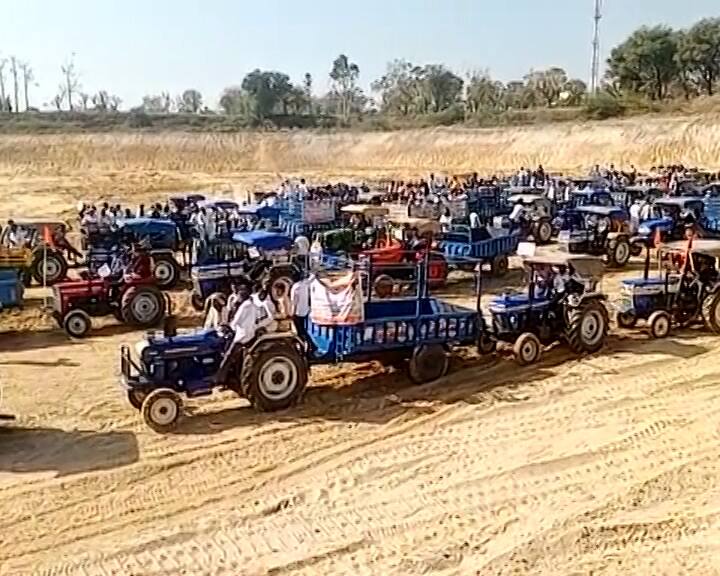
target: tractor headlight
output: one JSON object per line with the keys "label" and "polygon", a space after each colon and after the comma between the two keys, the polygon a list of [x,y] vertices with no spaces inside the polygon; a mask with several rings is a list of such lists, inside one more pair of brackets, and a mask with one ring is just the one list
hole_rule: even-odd
{"label": "tractor headlight", "polygon": [[640,225],[638,229],[638,234],[641,235],[645,236],[649,236],[651,233],[650,227],[646,225]]}

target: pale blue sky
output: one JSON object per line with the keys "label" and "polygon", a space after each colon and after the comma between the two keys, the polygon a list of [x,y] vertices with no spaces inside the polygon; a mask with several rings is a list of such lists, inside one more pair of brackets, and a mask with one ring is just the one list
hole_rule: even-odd
{"label": "pale blue sky", "polygon": [[[486,69],[503,81],[521,77],[530,69],[558,65],[587,81],[590,66],[593,0],[364,0],[353,2],[315,0],[0,0],[0,57],[14,54],[33,65],[38,85],[31,97],[36,106],[52,98],[60,79],[60,65],[74,52],[85,92],[106,89],[123,97],[123,108],[138,104],[143,94],[168,91],[174,94],[192,86],[201,90],[209,104],[215,105],[223,87],[240,83],[245,73],[257,67],[285,71],[298,83],[306,71],[314,75],[316,92],[326,91],[331,60],[343,51],[361,67],[361,83],[365,88],[384,71],[386,62],[401,57],[418,64],[445,63],[462,75],[476,69]],[[681,27],[707,16],[720,16],[720,0],[605,0],[602,34],[603,61],[611,47],[640,25],[663,23]]]}

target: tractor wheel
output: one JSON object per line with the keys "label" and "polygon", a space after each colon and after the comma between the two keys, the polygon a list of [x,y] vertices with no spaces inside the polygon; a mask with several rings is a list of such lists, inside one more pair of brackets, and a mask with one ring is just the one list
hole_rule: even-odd
{"label": "tractor wheel", "polygon": [[199,294],[193,291],[190,299],[193,309],[199,312],[204,312],[204,307],[205,301],[203,297]]}
{"label": "tractor wheel", "polygon": [[631,329],[635,327],[637,323],[638,319],[634,312],[619,312],[616,317],[617,325],[621,328],[627,329]]}
{"label": "tractor wheel", "polygon": [[432,382],[442,377],[448,372],[449,366],[449,355],[441,345],[422,345],[415,348],[409,363],[409,375],[411,380],[418,385]]}
{"label": "tractor wheel", "polygon": [[585,352],[592,353],[596,352],[603,347],[608,331],[609,320],[607,311],[604,305],[596,300],[592,300],[579,307],[569,310],[566,329],[566,339],[571,349],[578,354]]}
{"label": "tractor wheel", "polygon": [[706,327],[715,333],[720,335],[720,292],[708,295],[703,301],[702,312],[702,316],[705,323]]}
{"label": "tractor wheel", "polygon": [[631,256],[632,256],[636,257],[641,255],[643,251],[643,247],[641,243],[637,242],[636,242],[632,244],[631,244],[630,248]]}
{"label": "tractor wheel", "polygon": [[54,250],[37,250],[34,257],[31,267],[31,273],[34,280],[41,285],[51,286],[61,281],[66,277],[68,269],[68,265],[62,254]]}
{"label": "tractor wheel", "polygon": [[68,312],[63,319],[63,328],[67,334],[74,338],[82,338],[86,336],[91,329],[92,325],[90,316],[84,310],[73,310]]}
{"label": "tractor wheel", "polygon": [[531,333],[522,333],[517,339],[513,347],[514,356],[519,365],[524,366],[532,364],[538,361],[542,351],[541,342],[535,334]]}
{"label": "tractor wheel", "polygon": [[546,219],[541,219],[534,225],[533,230],[533,235],[537,244],[546,244],[550,242],[552,237],[553,231],[552,225],[550,221]]}
{"label": "tractor wheel", "polygon": [[128,400],[132,407],[137,410],[141,410],[144,400],[148,396],[147,392],[135,389],[132,389],[127,391]]}
{"label": "tractor wheel", "polygon": [[268,275],[269,296],[275,304],[283,298],[289,298],[291,289],[294,282],[296,274],[293,268],[288,266],[283,266],[270,269]]}
{"label": "tractor wheel", "polygon": [[612,244],[610,245],[608,253],[608,262],[611,267],[621,268],[627,265],[631,255],[631,248],[627,238],[623,238],[621,237]]}
{"label": "tractor wheel", "polygon": [[171,389],[164,388],[151,391],[142,402],[141,411],[144,421],[150,428],[159,433],[167,433],[175,428],[181,416],[182,410],[182,401],[179,395]]}
{"label": "tractor wheel", "polygon": [[164,290],[168,290],[174,288],[180,280],[180,268],[175,259],[170,256],[164,255],[153,257],[153,275],[157,282],[157,286]]}
{"label": "tractor wheel", "polygon": [[665,311],[659,310],[661,311],[656,311],[651,314],[648,320],[648,325],[650,333],[653,338],[660,339],[665,338],[669,335],[671,328],[671,316]]}
{"label": "tractor wheel", "polygon": [[497,347],[497,342],[491,338],[486,332],[481,332],[478,338],[478,344],[477,342],[478,352],[482,355],[489,355],[495,352]]}
{"label": "tractor wheel", "polygon": [[379,298],[389,298],[393,293],[394,285],[394,281],[388,274],[382,274],[376,278],[373,284],[373,288],[375,295]]}
{"label": "tractor wheel", "polygon": [[255,409],[266,412],[282,410],[288,408],[298,402],[304,393],[308,379],[308,371],[306,363],[299,352],[292,346],[281,342],[278,342],[263,346],[246,357],[243,364],[241,380],[243,393]]}
{"label": "tractor wheel", "polygon": [[502,277],[507,273],[509,266],[509,262],[507,256],[501,255],[494,258],[491,264],[491,270],[493,275],[497,277]]}
{"label": "tractor wheel", "polygon": [[122,297],[121,307],[122,311],[122,316],[125,322],[130,325],[144,328],[155,326],[165,317],[166,311],[166,302],[165,298],[160,290],[153,286],[136,286],[128,289]]}

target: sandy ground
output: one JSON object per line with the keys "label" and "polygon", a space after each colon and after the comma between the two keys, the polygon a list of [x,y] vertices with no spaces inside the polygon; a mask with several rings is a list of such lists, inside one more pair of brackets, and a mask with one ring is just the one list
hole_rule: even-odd
{"label": "sandy ground", "polygon": [[[3,390],[2,409],[18,415],[17,423],[0,431],[0,574],[176,575],[303,574],[629,574],[720,574],[720,353],[717,339],[699,331],[682,331],[661,342],[643,335],[616,331],[602,353],[577,360],[560,346],[547,352],[538,366],[519,369],[505,352],[484,360],[460,350],[449,375],[430,386],[413,387],[404,375],[369,363],[315,369],[303,405],[275,415],[255,414],[245,401],[227,394],[188,404],[191,412],[175,434],[160,436],[147,429],[118,386],[118,347],[143,336],[108,322],[83,342],[71,342],[37,310],[43,295],[35,289],[24,311],[0,315],[0,380]],[[85,177],[14,173],[0,178],[0,202],[34,213],[67,213],[78,195],[104,189],[105,175],[91,172]],[[211,187],[210,178],[166,172],[159,187],[146,174],[117,179],[117,193],[134,201],[156,196],[169,185]],[[472,285],[455,278],[445,293],[451,301],[472,305]],[[217,179],[241,188],[258,174],[223,174]],[[520,282],[516,269],[503,281],[487,285],[493,293]],[[608,274],[603,285],[608,292],[616,292],[619,277],[639,273]],[[175,296],[185,325],[193,323],[182,295]]]}

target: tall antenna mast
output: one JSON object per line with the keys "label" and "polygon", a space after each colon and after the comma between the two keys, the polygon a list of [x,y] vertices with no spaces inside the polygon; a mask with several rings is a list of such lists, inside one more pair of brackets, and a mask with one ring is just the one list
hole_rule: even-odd
{"label": "tall antenna mast", "polygon": [[594,25],[594,32],[592,46],[592,54],[591,75],[590,90],[593,94],[597,92],[599,88],[599,75],[600,53],[600,21],[602,17],[601,11],[602,5],[602,0],[595,0]]}

